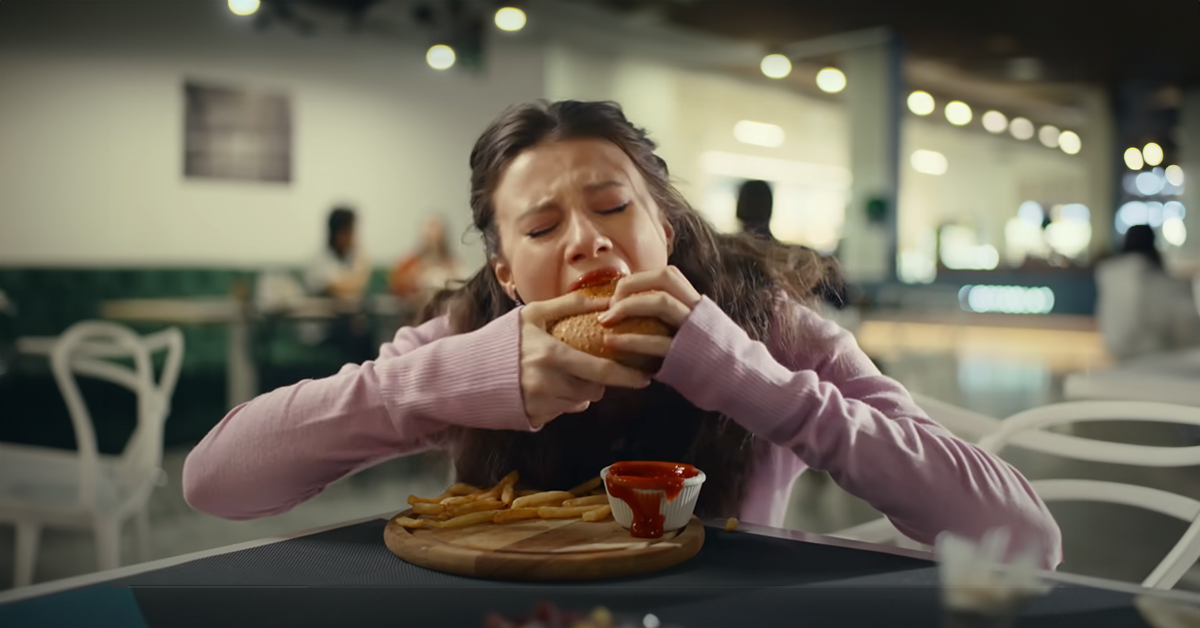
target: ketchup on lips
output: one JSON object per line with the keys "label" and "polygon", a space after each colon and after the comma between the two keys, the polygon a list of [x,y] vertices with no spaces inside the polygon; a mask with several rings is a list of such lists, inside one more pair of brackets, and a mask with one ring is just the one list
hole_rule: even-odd
{"label": "ketchup on lips", "polygon": [[623,277],[624,273],[614,269],[609,268],[592,271],[585,274],[573,282],[570,287],[569,292],[573,292],[582,288],[607,284]]}
{"label": "ketchup on lips", "polygon": [[[630,531],[634,538],[658,538],[662,536],[665,517],[660,510],[660,500],[664,497],[667,502],[674,501],[682,491],[686,479],[696,477],[700,472],[690,464],[646,461],[615,462],[609,469],[605,477],[606,489],[609,495],[625,502],[630,508],[633,515]],[[662,498],[657,491],[663,491]]]}

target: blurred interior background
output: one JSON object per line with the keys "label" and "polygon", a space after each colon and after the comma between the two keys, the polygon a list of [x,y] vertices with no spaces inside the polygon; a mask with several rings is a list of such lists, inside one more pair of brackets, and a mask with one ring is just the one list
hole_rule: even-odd
{"label": "blurred interior background", "polygon": [[[81,320],[109,320],[146,334],[178,326],[185,346],[161,439],[161,473],[148,499],[149,539],[140,553],[133,526],[122,527],[119,563],[126,564],[287,533],[400,508],[409,493],[440,493],[450,469],[438,454],[396,460],[348,478],[288,515],[232,523],[192,512],[180,495],[179,472],[187,452],[233,406],[274,387],[332,374],[363,347],[375,348],[412,317],[431,287],[472,272],[484,262],[482,245],[469,232],[467,155],[479,131],[507,105],[540,98],[615,100],[656,139],[681,192],[721,230],[736,231],[738,191],[746,180],[767,181],[775,199],[769,225],[774,237],[838,257],[849,284],[844,305],[828,309],[884,371],[919,394],[995,418],[1071,398],[1127,399],[1200,405],[1200,317],[1194,285],[1200,271],[1200,90],[1200,6],[1193,0],[948,2],[680,0],[495,1],[340,0],[13,1],[0,2],[0,463],[19,445],[77,451],[81,441],[51,367],[56,337]],[[1126,506],[1066,504],[1054,507],[1068,545],[1063,570],[1140,582],[1188,525]],[[1011,458],[1026,474],[1116,479],[1200,498],[1195,467],[1145,470],[1015,454]],[[797,483],[788,526],[829,533],[878,515],[814,471]],[[125,452],[139,420],[135,393],[84,380],[96,451],[113,456]],[[34,583],[94,571],[98,564],[93,532],[46,527],[41,534]],[[317,279],[334,207],[352,211],[357,283],[347,300]],[[1195,445],[1194,432],[1154,424],[1107,422],[1072,432],[1130,444]],[[16,528],[0,524],[0,588],[14,585]],[[1131,255],[1160,259],[1153,282],[1111,264]],[[1132,234],[1149,234],[1150,248],[1124,254]],[[1200,591],[1195,569],[1178,586]]]}

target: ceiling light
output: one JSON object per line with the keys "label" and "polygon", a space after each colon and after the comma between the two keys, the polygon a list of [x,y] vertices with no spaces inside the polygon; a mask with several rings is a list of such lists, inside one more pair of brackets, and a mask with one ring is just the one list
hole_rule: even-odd
{"label": "ceiling light", "polygon": [[924,116],[933,112],[935,108],[935,102],[932,96],[924,91],[918,90],[912,92],[907,99],[907,104],[910,110],[917,115]]}
{"label": "ceiling light", "polygon": [[792,65],[789,59],[785,56],[781,54],[769,54],[762,59],[760,66],[762,73],[769,78],[781,79],[789,75],[792,70]]}
{"label": "ceiling light", "polygon": [[819,71],[816,77],[816,85],[823,91],[829,93],[837,93],[842,91],[846,87],[847,81],[844,73],[835,68],[829,67]]}
{"label": "ceiling light", "polygon": [[784,142],[785,136],[783,129],[776,125],[746,120],[742,120],[735,124],[733,132],[736,139],[740,142],[747,144],[773,148],[781,146]]}
{"label": "ceiling light", "polygon": [[1143,169],[1144,164],[1141,151],[1136,148],[1129,148],[1124,153],[1124,161],[1128,168],[1135,171]]}
{"label": "ceiling light", "polygon": [[984,127],[988,132],[995,134],[1003,133],[1008,127],[1008,121],[1006,116],[1002,113],[997,111],[992,110],[987,112],[982,116],[981,120]]}
{"label": "ceiling light", "polygon": [[1043,125],[1039,131],[1038,136],[1040,142],[1048,148],[1056,148],[1058,145],[1059,138],[1061,131],[1056,127],[1052,125]]}
{"label": "ceiling light", "polygon": [[1165,168],[1165,175],[1168,182],[1173,186],[1180,187],[1184,185],[1184,173],[1181,167],[1177,165],[1171,165]]}
{"label": "ceiling light", "polygon": [[502,30],[511,32],[520,30],[526,25],[526,15],[522,10],[512,7],[505,7],[497,10],[494,18],[496,26]]}
{"label": "ceiling light", "polygon": [[1058,139],[1059,146],[1063,152],[1069,155],[1074,155],[1079,153],[1081,149],[1081,138],[1075,133],[1071,131],[1063,131],[1060,135]]}
{"label": "ceiling light", "polygon": [[910,162],[913,168],[919,172],[932,175],[939,176],[945,173],[948,168],[948,163],[946,157],[940,153],[934,151],[922,150],[917,150],[911,155]]}
{"label": "ceiling light", "polygon": [[228,0],[228,8],[235,14],[241,16],[247,16],[256,12],[260,6],[260,0]]}
{"label": "ceiling light", "polygon": [[970,108],[967,104],[960,101],[952,101],[946,105],[945,114],[948,121],[955,125],[960,126],[968,124],[972,118],[972,112]]}
{"label": "ceiling light", "polygon": [[1010,134],[1015,138],[1023,141],[1032,138],[1034,134],[1034,126],[1032,122],[1023,117],[1017,117],[1012,120],[1009,125]]}
{"label": "ceiling light", "polygon": [[1142,154],[1145,164],[1152,166],[1157,166],[1162,163],[1164,156],[1162,148],[1158,144],[1151,142],[1146,145],[1142,150]]}
{"label": "ceiling light", "polygon": [[446,45],[439,44],[431,47],[428,51],[426,57],[428,65],[433,69],[442,70],[448,69],[454,65],[456,58],[454,50],[450,47]]}

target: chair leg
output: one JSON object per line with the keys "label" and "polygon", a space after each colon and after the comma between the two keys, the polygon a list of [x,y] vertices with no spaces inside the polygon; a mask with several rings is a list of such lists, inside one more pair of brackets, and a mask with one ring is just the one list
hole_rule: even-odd
{"label": "chair leg", "polygon": [[121,529],[120,522],[114,519],[103,518],[95,520],[94,527],[94,532],[97,551],[97,569],[103,571],[117,568],[120,564],[120,533]]}
{"label": "chair leg", "polygon": [[139,562],[146,562],[150,560],[150,530],[148,508],[144,507],[134,515],[134,520],[136,540],[136,546],[137,558]]}
{"label": "chair leg", "polygon": [[20,587],[32,584],[35,570],[41,531],[41,526],[33,522],[19,522],[16,527],[16,554],[14,578],[14,587]]}

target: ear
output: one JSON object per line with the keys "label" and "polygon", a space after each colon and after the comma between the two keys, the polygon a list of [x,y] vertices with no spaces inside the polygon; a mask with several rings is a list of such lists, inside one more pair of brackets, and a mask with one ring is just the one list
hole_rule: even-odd
{"label": "ear", "polygon": [[502,260],[497,258],[491,261],[494,273],[503,290],[514,301],[518,301],[517,296],[516,287],[511,268]]}
{"label": "ear", "polygon": [[674,250],[675,232],[674,228],[664,216],[662,219],[662,224],[668,252],[668,256],[672,255]]}

